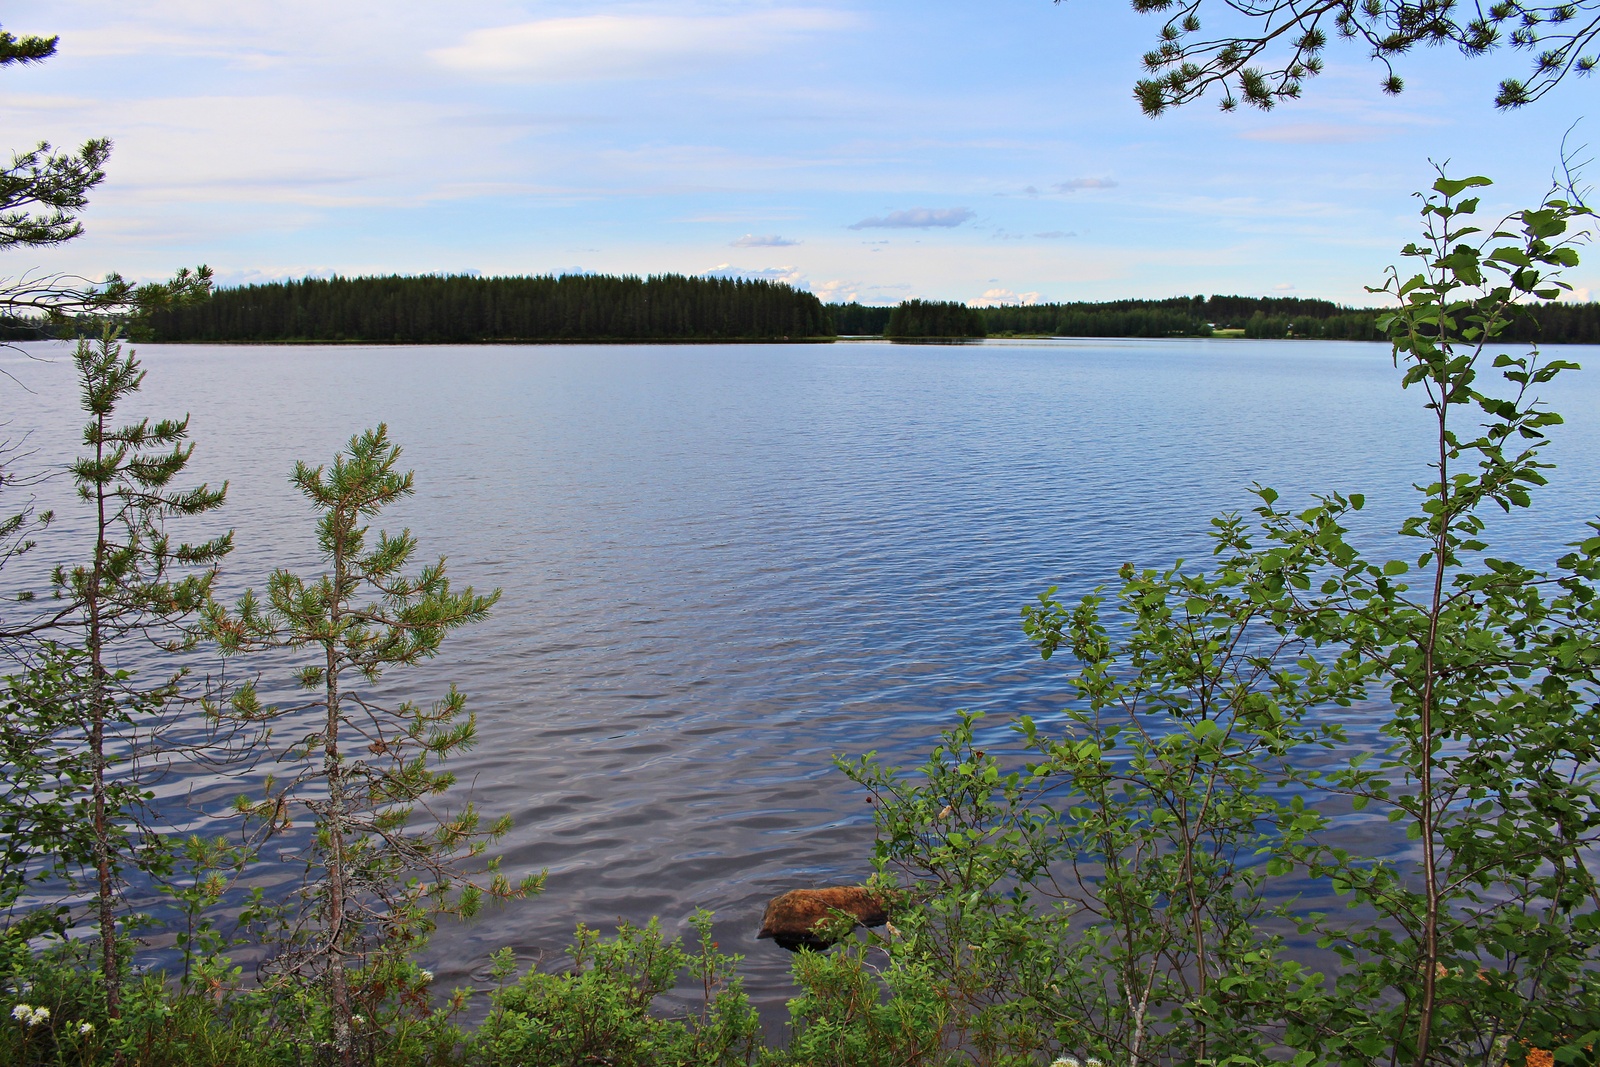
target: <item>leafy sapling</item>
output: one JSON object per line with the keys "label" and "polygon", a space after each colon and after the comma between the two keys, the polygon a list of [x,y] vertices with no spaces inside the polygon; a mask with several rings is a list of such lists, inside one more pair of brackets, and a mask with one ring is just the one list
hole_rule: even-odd
{"label": "leafy sapling", "polygon": [[[1423,200],[1423,239],[1403,249],[1415,271],[1391,271],[1385,287],[1397,308],[1383,319],[1405,387],[1422,391],[1435,445],[1416,511],[1397,531],[1415,550],[1404,559],[1371,559],[1347,528],[1365,498],[1332,492],[1292,509],[1262,486],[1254,521],[1232,514],[1215,519],[1211,568],[1122,569],[1114,624],[1100,592],[1065,606],[1048,591],[1024,618],[1044,657],[1070,652],[1075,699],[1058,720],[1019,720],[1011,744],[983,743],[980,717],[966,715],[911,774],[866,757],[842,766],[876,796],[880,866],[916,881],[922,899],[894,953],[937,974],[958,1038],[986,1064],[1066,1050],[1124,1063],[1503,1064],[1528,1047],[1553,1050],[1559,1062],[1589,1062],[1600,1035],[1600,588],[1600,521],[1551,566],[1524,565],[1492,554],[1493,515],[1528,508],[1547,477],[1546,433],[1561,422],[1537,394],[1573,363],[1512,350],[1501,340],[1531,304],[1560,297],[1590,210],[1562,194],[1483,230],[1474,221],[1485,179],[1440,177]],[[1382,814],[1410,844],[1381,857],[1356,849],[1327,814],[1343,806]],[[1375,744],[1351,745],[1340,721],[1356,702],[1389,707]],[[1326,977],[1286,957],[1284,933],[1316,939],[1333,964]],[[1299,892],[1346,898],[1352,909],[1330,916],[1294,905]]]}

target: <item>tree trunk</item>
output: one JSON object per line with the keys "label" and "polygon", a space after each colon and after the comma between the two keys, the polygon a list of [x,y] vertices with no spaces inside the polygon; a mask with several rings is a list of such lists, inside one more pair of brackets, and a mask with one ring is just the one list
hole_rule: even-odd
{"label": "tree trunk", "polygon": [[[92,573],[87,595],[88,623],[87,642],[91,673],[89,741],[92,769],[94,851],[97,877],[97,917],[100,932],[103,982],[108,1020],[120,1018],[120,963],[116,940],[113,876],[107,799],[105,745],[105,725],[109,711],[108,679],[103,652],[104,641],[101,596],[107,550],[106,490],[102,481],[96,485],[97,531]],[[105,417],[100,415],[97,419],[96,466],[104,462]]]}
{"label": "tree trunk", "polygon": [[341,601],[347,582],[341,541],[335,539],[333,603],[329,605],[331,638],[324,643],[326,719],[324,743],[324,769],[328,782],[327,830],[329,879],[326,921],[328,987],[332,1017],[335,1052],[342,1067],[355,1067],[355,1052],[352,1034],[352,1014],[345,962],[344,938],[348,895],[348,873],[345,867],[345,836],[346,802],[338,738],[340,718],[339,664],[337,646],[341,620]]}

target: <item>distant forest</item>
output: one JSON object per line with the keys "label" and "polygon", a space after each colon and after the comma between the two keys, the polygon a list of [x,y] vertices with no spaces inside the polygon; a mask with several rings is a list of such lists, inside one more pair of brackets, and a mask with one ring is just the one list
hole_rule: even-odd
{"label": "distant forest", "polygon": [[[1312,299],[1224,296],[970,308],[957,302],[905,301],[895,306],[824,304],[814,295],[774,282],[662,275],[645,278],[593,275],[527,277],[409,276],[311,279],[220,289],[199,303],[157,311],[128,330],[137,339],[170,342],[307,342],[462,343],[530,341],[746,341],[825,340],[838,336],[887,336],[891,338],[1044,336],[1153,338],[1227,336],[1278,338],[1382,340],[1374,325],[1380,311]],[[1600,344],[1600,303],[1537,306],[1509,329],[1506,340]],[[38,320],[0,319],[0,341],[100,332],[98,320],[48,328]]]}
{"label": "distant forest", "polygon": [[[1072,337],[1208,337],[1219,331],[1242,331],[1243,337],[1324,339],[1383,340],[1375,325],[1378,309],[1345,307],[1325,300],[1214,295],[1150,300],[1132,300],[976,308],[989,337],[1025,335]],[[1600,344],[1600,303],[1566,304],[1540,305],[1510,328],[1507,340]],[[897,307],[850,304],[828,306],[839,335],[874,336],[884,334]]]}
{"label": "distant forest", "polygon": [[941,302],[917,300],[908,300],[893,308],[882,333],[890,339],[911,338],[981,338],[985,336],[985,321],[980,311],[960,302]]}
{"label": "distant forest", "polygon": [[824,305],[813,295],[775,282],[660,275],[646,278],[593,275],[527,277],[408,276],[309,279],[218,290],[205,302],[153,312],[148,323],[149,339],[164,342],[250,342],[337,341],[459,343],[498,341],[762,341],[828,338],[835,333]]}
{"label": "distant forest", "polygon": [[1209,297],[1178,297],[1161,300],[1135,300],[984,308],[985,324],[990,335],[1031,334],[1077,337],[1206,337],[1218,330],[1243,330],[1246,337],[1381,340],[1375,326],[1376,310],[1347,308],[1328,301],[1293,298],[1257,298],[1216,295]]}

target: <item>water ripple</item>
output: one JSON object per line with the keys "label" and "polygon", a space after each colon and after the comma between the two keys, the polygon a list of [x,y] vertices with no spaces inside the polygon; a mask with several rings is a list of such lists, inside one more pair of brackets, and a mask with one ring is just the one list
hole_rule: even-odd
{"label": "water ripple", "polygon": [[[1060,667],[1042,664],[1019,632],[1018,608],[1053,583],[1072,596],[1114,579],[1118,563],[1204,559],[1209,518],[1250,506],[1250,483],[1275,484],[1291,501],[1307,490],[1364,490],[1370,502],[1362,532],[1384,543],[1426,458],[1427,421],[1378,346],[1333,342],[1088,342],[938,346],[143,347],[149,374],[140,413],[192,413],[198,475],[232,482],[226,519],[239,533],[225,579],[230,592],[261,584],[272,566],[314,567],[307,509],[285,482],[293,460],[326,461],[352,433],[385,419],[417,472],[418,494],[387,518],[416,530],[424,553],[447,553],[456,580],[506,591],[490,622],[450,639],[440,658],[385,685],[429,700],[458,683],[479,719],[480,742],[453,765],[482,808],[516,820],[501,848],[508,874],[550,870],[545,896],[439,932],[427,960],[445,983],[472,982],[495,947],[553,964],[574,925],[661,916],[678,933],[695,907],[715,909],[722,946],[749,953],[750,991],[772,1019],[790,992],[786,955],[752,939],[765,899],[791,887],[859,879],[868,872],[872,812],[829,760],[871,749],[910,764],[961,706],[993,712],[992,738],[1013,714],[1049,715],[1067,701]],[[1534,522],[1511,518],[1500,527],[1524,555],[1552,557],[1592,513],[1599,455],[1594,388],[1577,374],[1551,398],[1569,419],[1553,455],[1562,464]],[[56,461],[74,453],[80,419],[64,349],[41,348],[55,363],[5,362],[34,392],[10,409],[8,430]],[[86,531],[60,478],[41,490],[63,515],[37,565],[68,555]],[[216,814],[248,779],[205,778],[173,785]],[[254,875],[265,886],[294,877],[289,863]],[[1374,848],[1399,848],[1372,827]],[[8,589],[31,578],[10,568]]]}

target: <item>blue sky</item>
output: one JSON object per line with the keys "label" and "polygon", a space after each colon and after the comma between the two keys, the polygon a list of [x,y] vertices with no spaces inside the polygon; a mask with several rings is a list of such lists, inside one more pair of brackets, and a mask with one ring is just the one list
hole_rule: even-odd
{"label": "blue sky", "polygon": [[[1159,23],[1110,0],[780,0],[590,3],[406,0],[57,0],[8,4],[4,29],[62,35],[57,59],[0,75],[0,114],[9,147],[110,136],[117,146],[82,239],[46,254],[14,252],[0,270],[44,269],[159,277],[184,264],[209,263],[226,284],[318,273],[718,273],[783,278],[832,300],[890,303],[911,296],[1001,303],[1220,293],[1318,296],[1357,304],[1416,229],[1414,191],[1432,180],[1430,158],[1497,179],[1491,207],[1533,204],[1547,187],[1564,131],[1596,100],[1596,82],[1572,80],[1521,113],[1497,114],[1490,103],[1497,78],[1525,71],[1517,53],[1466,62],[1449,50],[1427,50],[1400,61],[1408,91],[1390,99],[1360,48],[1330,45],[1328,70],[1296,101],[1268,113],[1221,114],[1210,100],[1149,120],[1130,95]],[[1600,259],[1570,279],[1600,297]],[[1574,136],[1600,146],[1600,114]]]}

